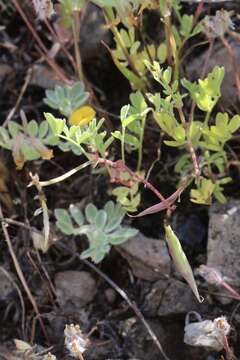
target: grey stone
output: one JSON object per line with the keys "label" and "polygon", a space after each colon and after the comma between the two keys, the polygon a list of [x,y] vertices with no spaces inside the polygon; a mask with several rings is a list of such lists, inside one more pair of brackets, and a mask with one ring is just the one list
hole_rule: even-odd
{"label": "grey stone", "polygon": [[66,271],[62,272],[58,272],[55,276],[55,282],[57,297],[58,303],[59,301],[60,306],[64,306],[70,302],[76,306],[83,306],[89,303],[94,299],[97,289],[96,282],[89,272],[82,271]]}
{"label": "grey stone", "polygon": [[229,283],[236,286],[240,286],[240,201],[232,199],[225,204],[219,204],[217,203],[211,206],[210,211],[208,242],[207,255],[207,265],[218,269],[224,276],[229,278]]}
{"label": "grey stone", "polygon": [[139,232],[137,236],[129,240],[125,243],[117,247],[121,254],[128,262],[132,269],[134,275],[139,278],[150,281],[155,281],[165,276],[170,274],[171,261],[168,252],[167,247],[165,242],[159,239],[154,239],[146,237]]}
{"label": "grey stone", "polygon": [[179,314],[184,314],[190,311],[197,310],[198,306],[197,300],[196,300],[192,291],[188,285],[182,282],[175,279],[170,279],[160,299],[160,305],[157,314],[160,316],[167,316]]}

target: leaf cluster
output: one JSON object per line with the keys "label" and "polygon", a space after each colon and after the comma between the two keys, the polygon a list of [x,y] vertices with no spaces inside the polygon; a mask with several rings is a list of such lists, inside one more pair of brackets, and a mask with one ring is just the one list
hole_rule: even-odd
{"label": "leaf cluster", "polygon": [[103,156],[113,140],[113,137],[109,137],[106,141],[105,139],[108,132],[100,130],[104,122],[104,119],[99,120],[98,123],[95,118],[88,124],[82,127],[73,125],[74,126],[68,126],[65,119],[56,118],[50,113],[45,113],[45,117],[49,125],[54,136],[59,140],[58,145],[62,151],[73,151],[77,155],[83,154],[86,155],[86,150],[84,150],[84,147],[91,148],[92,151],[97,151]]}
{"label": "leaf cluster", "polygon": [[39,124],[34,120],[31,121],[23,125],[18,124],[17,122],[9,121],[6,129],[3,125],[0,128],[0,146],[4,148],[12,151],[13,158],[16,165],[18,169],[22,169],[26,161],[30,161],[40,159],[51,159],[53,155],[53,151],[48,148],[48,145],[55,145],[57,141],[56,137],[52,135],[48,125],[47,121],[44,121]]}
{"label": "leaf cluster", "polygon": [[56,86],[54,90],[46,90],[46,98],[44,98],[44,102],[49,106],[54,109],[61,111],[59,112],[68,118],[76,109],[85,104],[89,97],[89,93],[85,91],[84,85],[82,81],[78,81],[71,86]]}
{"label": "leaf cluster", "polygon": [[79,208],[73,205],[70,205],[69,210],[61,209],[55,209],[55,214],[57,221],[57,226],[65,235],[86,235],[89,242],[89,248],[80,254],[84,259],[89,257],[96,263],[100,263],[109,251],[112,245],[118,245],[126,241],[130,238],[136,235],[138,231],[136,229],[122,226],[121,225],[125,212],[119,204],[115,205],[112,201],[108,201],[105,205],[103,209],[97,209],[95,205],[91,204],[86,205],[84,216]]}

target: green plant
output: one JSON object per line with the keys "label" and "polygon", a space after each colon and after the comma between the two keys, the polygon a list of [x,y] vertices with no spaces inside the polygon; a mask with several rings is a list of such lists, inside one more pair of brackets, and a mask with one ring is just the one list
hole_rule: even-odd
{"label": "green plant", "polygon": [[[85,218],[82,213],[76,206],[72,205],[69,207],[69,211],[62,209],[55,209],[55,214],[58,228],[64,233],[68,235],[86,235],[89,242],[89,248],[80,255],[84,258],[90,257],[94,262],[99,263],[109,251],[112,245],[117,245],[126,241],[131,237],[135,236],[139,232],[135,229],[127,227],[123,227],[120,225],[123,219],[125,213],[119,204],[115,205],[112,201],[108,201],[105,205],[103,209],[99,210],[92,204],[88,204],[85,210]],[[72,220],[79,226],[75,227]]]}
{"label": "green plant", "polygon": [[53,156],[53,151],[47,147],[50,145],[54,145],[57,143],[57,139],[52,134],[49,128],[47,121],[43,121],[40,125],[34,120],[29,121],[31,122],[26,122],[22,125],[18,124],[17,122],[9,121],[7,128],[0,126],[0,146],[11,151],[13,156],[14,161],[16,165],[17,169],[22,169],[26,161],[30,161],[40,159],[40,158],[50,160]]}
{"label": "green plant", "polygon": [[137,171],[140,171],[142,163],[142,159],[143,141],[145,125],[147,115],[150,109],[147,105],[143,95],[139,90],[138,92],[130,94],[131,105],[129,104],[122,107],[120,114],[120,118],[121,122],[122,130],[121,132],[117,130],[112,133],[113,136],[121,141],[121,153],[122,159],[125,163],[125,147],[130,147],[129,151],[138,150],[138,158]]}
{"label": "green plant", "polygon": [[43,101],[52,108],[59,110],[62,115],[68,117],[78,108],[85,104],[89,97],[89,93],[85,91],[85,87],[83,82],[79,81],[70,86],[66,85],[67,86],[56,86],[54,90],[46,90],[46,97]]}
{"label": "green plant", "polygon": [[[184,54],[183,50],[185,45],[189,39],[199,34],[204,29],[199,21],[196,23],[193,15],[181,14],[181,5],[179,0],[170,1],[166,0],[153,1],[149,0],[142,1],[136,0],[129,1],[99,0],[92,1],[102,7],[106,18],[115,40],[116,49],[109,49],[114,62],[117,67],[129,81],[135,90],[145,90],[151,86],[148,80],[148,74],[145,59],[151,62],[156,61],[162,64],[167,61],[169,65],[173,65],[174,71],[174,80],[178,79],[182,60]],[[146,8],[149,9],[154,9],[159,12],[159,20],[163,23],[165,31],[165,37],[160,44],[157,44],[146,41],[143,32],[143,27],[142,14]],[[177,21],[172,25],[171,18],[174,13],[176,15]],[[125,28],[118,29],[119,22],[123,24]]]}
{"label": "green plant", "polygon": [[[67,235],[87,235],[90,247],[82,253],[82,257],[90,257],[96,262],[100,262],[109,251],[112,245],[120,244],[136,234],[138,230],[121,226],[125,212],[135,212],[140,202],[139,183],[143,185],[157,196],[158,202],[134,216],[140,217],[166,210],[169,217],[174,209],[174,204],[188,185],[193,184],[190,194],[192,202],[200,204],[210,204],[213,196],[220,202],[225,202],[224,185],[231,181],[228,171],[230,154],[227,150],[226,144],[240,127],[240,116],[236,115],[230,118],[228,114],[219,112],[215,117],[211,114],[221,95],[221,86],[224,75],[224,68],[216,67],[204,78],[193,83],[181,77],[181,63],[188,53],[186,46],[188,40],[202,31],[202,23],[196,21],[199,14],[191,15],[181,14],[180,0],[129,0],[98,0],[92,1],[102,7],[107,23],[113,34],[116,46],[111,50],[106,45],[116,66],[129,81],[134,91],[130,96],[129,104],[124,105],[120,112],[120,127],[115,126],[111,133],[104,130],[104,119],[88,117],[76,125],[72,125],[70,118],[73,113],[90,99],[90,95],[85,91],[79,43],[80,16],[86,0],[60,0],[61,18],[65,26],[72,31],[75,55],[74,60],[59,39],[62,49],[68,56],[75,72],[75,84],[62,70],[48,55],[48,51],[19,9],[18,1],[13,1],[36,40],[47,61],[65,84],[47,92],[45,102],[69,119],[58,118],[50,113],[45,114],[45,120],[39,126],[35,121],[25,122],[21,125],[12,122],[8,122],[8,128],[0,127],[0,145],[12,151],[18,168],[23,167],[25,161],[41,158],[51,159],[53,153],[47,145],[56,145],[63,151],[71,151],[76,155],[81,157],[81,165],[52,180],[40,181],[37,176],[32,176],[32,183],[37,189],[43,214],[45,231],[43,251],[47,251],[50,225],[46,200],[42,188],[62,181],[88,166],[103,168],[105,175],[109,176],[110,182],[117,185],[112,192],[118,203],[109,202],[99,211],[92,203],[87,206],[84,214],[73,204],[68,210],[54,209],[58,228]],[[165,145],[176,149],[177,157],[175,167],[180,183],[176,191],[166,198],[141,174],[146,172],[143,159],[144,137],[147,128],[146,123],[151,120],[155,121]],[[166,240],[175,263],[179,271],[188,282],[196,296],[200,300],[191,269],[179,242],[170,226],[165,226]],[[143,21],[143,13],[146,8],[157,10],[165,32],[161,43],[155,43],[144,36]],[[225,33],[231,24],[230,14],[222,14],[220,37]],[[111,146],[115,139],[120,141],[121,151]],[[135,172],[127,166],[128,161],[135,166]],[[214,25],[219,31],[217,17]]]}
{"label": "green plant", "polygon": [[[170,140],[164,140],[165,144],[171,147],[177,147],[180,149],[187,149],[188,153],[181,156],[176,165],[175,170],[183,175],[187,176],[194,172],[195,176],[197,189],[191,191],[191,198],[193,202],[204,204],[209,204],[213,195],[221,202],[225,202],[225,198],[223,194],[223,185],[229,182],[230,178],[225,175],[228,162],[225,146],[226,142],[230,140],[235,132],[240,128],[240,115],[235,115],[230,120],[228,114],[218,113],[214,125],[209,124],[211,113],[221,94],[220,88],[224,75],[224,68],[219,67],[215,67],[211,73],[203,80],[199,79],[197,83],[191,83],[183,78],[182,84],[189,92],[185,94],[181,94],[179,90],[179,84],[177,80],[172,81],[172,71],[170,67],[163,71],[158,63],[154,62],[152,66],[149,62],[147,65],[154,78],[162,87],[162,97],[159,93],[151,94],[147,94],[149,100],[153,105],[153,116],[157,123]],[[191,118],[187,121],[184,114],[185,113],[183,99],[190,96],[199,109],[205,113],[205,119],[203,122]],[[200,174],[208,178],[199,180]],[[196,151],[201,152],[197,159]]]}
{"label": "green plant", "polygon": [[[113,195],[116,196],[117,200],[126,211],[130,213],[132,212],[136,212],[141,200],[141,196],[139,192],[139,188],[138,183],[135,183],[131,186],[119,186],[115,188],[112,192]],[[123,178],[124,180],[128,181],[130,178],[129,174],[124,174],[123,173]],[[126,175],[125,179],[124,179],[124,175]]]}
{"label": "green plant", "polygon": [[71,150],[77,155],[83,154],[88,160],[91,159],[91,154],[88,153],[88,149],[89,150],[100,153],[104,157],[106,151],[113,141],[113,137],[110,136],[106,141],[105,138],[108,132],[104,131],[100,131],[104,121],[103,119],[98,122],[94,119],[87,125],[82,127],[74,125],[72,126],[67,126],[65,119],[61,119],[55,118],[51,113],[46,113],[45,117],[48,122],[53,134],[55,139],[58,139],[57,144],[63,151],[67,151]]}

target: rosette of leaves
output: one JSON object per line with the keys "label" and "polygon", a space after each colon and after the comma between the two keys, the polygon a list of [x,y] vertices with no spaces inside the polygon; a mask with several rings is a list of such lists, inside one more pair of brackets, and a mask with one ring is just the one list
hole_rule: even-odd
{"label": "rosette of leaves", "polygon": [[137,234],[137,230],[133,228],[120,226],[122,222],[125,212],[119,204],[115,205],[112,201],[108,201],[105,205],[104,208],[99,210],[94,204],[88,204],[85,210],[85,217],[77,206],[71,205],[70,206],[68,211],[64,209],[55,209],[55,216],[57,220],[56,226],[66,235],[86,235],[89,242],[89,248],[80,254],[84,258],[91,258],[95,263],[99,263],[106,255],[109,251],[112,245],[118,245],[126,241]]}
{"label": "rosette of leaves", "polygon": [[32,120],[25,125],[21,125],[15,122],[11,121],[8,123],[8,127],[6,128],[2,126],[0,128],[0,146],[11,151],[12,151],[13,158],[16,165],[17,169],[22,169],[26,161],[30,161],[40,159],[40,158],[50,160],[53,156],[53,151],[49,149],[47,145],[57,145],[58,139],[54,136],[53,136],[49,128],[47,121],[44,121],[39,124],[34,120]]}
{"label": "rosette of leaves", "polygon": [[84,83],[81,81],[75,83],[71,86],[65,85],[67,86],[56,86],[54,90],[46,90],[46,97],[43,101],[52,108],[61,111],[59,112],[68,118],[73,112],[84,104],[85,104],[89,97],[89,93],[85,91]]}

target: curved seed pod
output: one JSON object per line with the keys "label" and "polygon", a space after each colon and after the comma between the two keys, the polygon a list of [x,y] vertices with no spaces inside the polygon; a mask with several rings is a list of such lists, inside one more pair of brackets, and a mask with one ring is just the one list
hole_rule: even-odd
{"label": "curved seed pod", "polygon": [[169,251],[174,262],[175,266],[179,272],[187,282],[191,288],[198,301],[202,303],[203,299],[199,294],[198,290],[193,274],[192,270],[185,254],[182,248],[181,244],[179,240],[173,231],[170,225],[166,226],[165,227],[166,240],[168,245]]}

